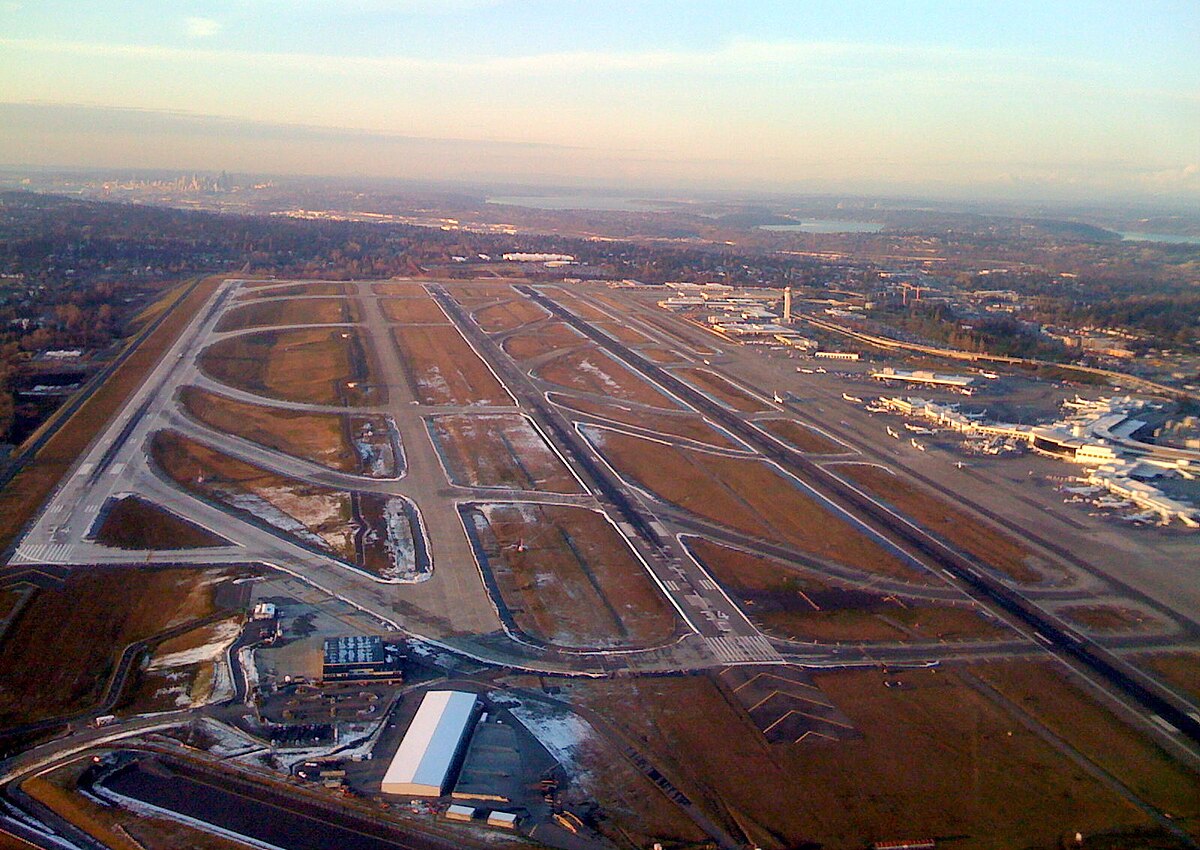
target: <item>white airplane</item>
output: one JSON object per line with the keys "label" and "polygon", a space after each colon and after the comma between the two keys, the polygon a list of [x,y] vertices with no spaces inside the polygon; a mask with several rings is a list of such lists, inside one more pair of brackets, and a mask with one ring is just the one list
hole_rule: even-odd
{"label": "white airplane", "polygon": [[1082,487],[1065,487],[1061,488],[1063,492],[1069,493],[1074,495],[1089,496],[1093,495],[1101,490],[1101,488],[1096,486],[1084,486]]}
{"label": "white airplane", "polygon": [[828,373],[826,369],[822,367],[817,367],[815,370],[816,373],[824,374]]}
{"label": "white airplane", "polygon": [[847,394],[848,393],[842,392],[842,398],[847,401],[854,403],[862,403],[863,400],[861,398]]}
{"label": "white airplane", "polygon": [[927,428],[906,423],[903,425],[907,430],[916,434],[925,435],[932,435],[936,433],[934,430]]}
{"label": "white airplane", "polygon": [[797,371],[802,373],[809,374],[813,374],[814,370],[809,368],[797,367]]}
{"label": "white airplane", "polygon": [[888,435],[894,438],[899,439],[899,435],[897,431],[890,426],[887,426],[886,429]]}
{"label": "white airplane", "polygon": [[1139,513],[1119,517],[1124,521],[1136,523],[1147,522],[1155,519],[1159,516],[1155,511],[1146,511]]}
{"label": "white airplane", "polygon": [[778,404],[783,404],[784,400],[777,391],[773,395],[773,401]]}
{"label": "white airplane", "polygon": [[1111,498],[1102,498],[1095,501],[1095,506],[1103,508],[1121,508],[1128,507],[1131,503],[1126,500]]}
{"label": "white airplane", "polygon": [[916,438],[911,438],[910,442],[912,446],[922,452],[926,451],[925,445],[919,442]]}
{"label": "white airplane", "polygon": [[999,377],[998,373],[980,369],[979,374],[985,378],[993,380],[998,379]]}

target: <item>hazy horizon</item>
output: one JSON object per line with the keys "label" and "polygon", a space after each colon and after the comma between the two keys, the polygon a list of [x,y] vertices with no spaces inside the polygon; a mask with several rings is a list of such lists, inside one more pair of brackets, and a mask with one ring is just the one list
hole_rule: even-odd
{"label": "hazy horizon", "polygon": [[1026,2],[975,4],[968,10],[930,2],[889,9],[874,4],[665,2],[592,5],[556,0],[546,2],[367,0],[345,3],[206,0],[168,14],[141,1],[102,11],[61,2],[0,2],[0,162],[16,166],[214,170],[585,187],[917,195],[926,197],[1069,200],[1200,199],[1200,11],[1193,4],[1160,2],[1130,7],[1078,0],[1048,8]]}

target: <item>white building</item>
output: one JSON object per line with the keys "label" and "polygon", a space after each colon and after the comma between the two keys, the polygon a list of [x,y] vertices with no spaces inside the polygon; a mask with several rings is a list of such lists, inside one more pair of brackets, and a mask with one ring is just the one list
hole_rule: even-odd
{"label": "white building", "polygon": [[383,793],[411,796],[439,797],[446,792],[454,769],[470,737],[469,733],[477,716],[478,699],[475,694],[453,691],[428,691],[425,696],[382,780],[381,789]]}

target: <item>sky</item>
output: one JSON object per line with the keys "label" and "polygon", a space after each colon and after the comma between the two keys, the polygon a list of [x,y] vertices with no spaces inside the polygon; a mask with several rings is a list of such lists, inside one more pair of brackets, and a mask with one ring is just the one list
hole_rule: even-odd
{"label": "sky", "polygon": [[1068,197],[1200,197],[1200,4],[1195,1],[1036,0],[720,0],[100,0],[0,0],[0,164],[344,175],[609,187]]}

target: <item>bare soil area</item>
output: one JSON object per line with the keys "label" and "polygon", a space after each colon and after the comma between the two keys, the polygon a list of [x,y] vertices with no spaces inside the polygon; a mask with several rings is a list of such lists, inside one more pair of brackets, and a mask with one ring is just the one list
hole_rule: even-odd
{"label": "bare soil area", "polygon": [[280,282],[269,280],[262,280],[242,285],[241,297],[246,298],[261,298],[265,299],[285,296],[290,297],[301,295],[316,296],[336,296],[348,294],[346,284],[334,281],[320,281],[303,283],[275,288],[265,288],[274,286]]}
{"label": "bare soil area", "polygon": [[518,414],[437,415],[430,420],[431,431],[454,483],[474,487],[493,487],[565,493],[581,493],[581,487],[567,467],[526,417]]}
{"label": "bare soil area", "polygon": [[563,647],[607,647],[657,644],[669,639],[677,624],[674,612],[615,528],[600,514],[584,508],[548,505],[498,503],[479,505],[473,519],[485,542],[485,549],[502,597],[521,631],[546,642]]}
{"label": "bare soil area", "polygon": [[585,343],[585,338],[563,322],[553,321],[542,324],[534,330],[520,332],[506,338],[501,347],[513,358],[520,361],[529,360],[554,352],[580,346]]}
{"label": "bare soil area", "polygon": [[96,533],[96,542],[112,547],[133,550],[169,550],[212,547],[229,544],[223,538],[157,505],[136,496],[125,496],[106,508],[103,521]]}
{"label": "bare soil area", "polygon": [[850,479],[876,498],[886,502],[932,532],[944,538],[954,545],[1019,582],[1039,582],[1049,575],[1061,576],[1063,572],[1015,538],[914,484],[877,466],[849,464],[837,466],[838,474]]}
{"label": "bare soil area", "polygon": [[666,435],[674,436],[721,448],[738,448],[742,447],[723,433],[710,425],[699,414],[682,412],[674,413],[615,403],[607,403],[550,393],[550,401],[571,410],[600,417],[623,424],[636,426]]}
{"label": "bare soil area", "polygon": [[844,452],[848,449],[800,423],[790,419],[764,419],[755,421],[760,427],[802,452],[814,454],[835,454]]}
{"label": "bare soil area", "polygon": [[379,302],[384,314],[389,321],[399,323],[424,324],[450,324],[450,320],[435,300],[427,296],[423,298],[414,297],[394,299],[383,299]]}
{"label": "bare soil area", "polygon": [[536,377],[565,388],[633,402],[659,408],[672,408],[677,406],[671,399],[655,388],[642,377],[603,352],[593,347],[564,353],[535,370]]}
{"label": "bare soil area", "polygon": [[698,389],[726,406],[742,412],[751,413],[771,410],[770,406],[729,381],[720,375],[705,369],[683,368],[674,371],[678,376]]}
{"label": "bare soil area", "polygon": [[1089,630],[1099,632],[1135,632],[1151,630],[1163,625],[1160,620],[1139,609],[1116,605],[1097,604],[1060,607],[1056,612],[1070,621],[1083,626]]}
{"label": "bare soil area", "polygon": [[549,313],[542,307],[525,298],[520,298],[493,305],[479,310],[473,315],[481,328],[490,333],[501,333],[516,329],[548,317]]}
{"label": "bare soil area", "polygon": [[618,432],[589,430],[589,437],[621,474],[661,499],[708,520],[751,535],[796,546],[801,551],[870,572],[925,583],[931,579],[823,507],[773,467],[760,460],[733,458],[651,441]]}
{"label": "bare soil area", "polygon": [[428,292],[421,283],[413,281],[391,281],[371,284],[371,291],[378,296],[391,297],[407,297],[424,298],[428,297]]}
{"label": "bare soil area", "polygon": [[393,334],[415,395],[426,405],[482,405],[511,406],[514,402],[494,375],[454,326],[412,326],[394,329]]}

